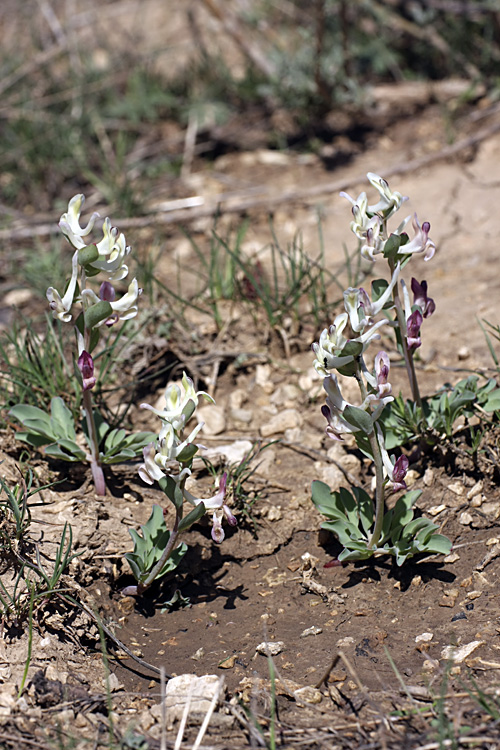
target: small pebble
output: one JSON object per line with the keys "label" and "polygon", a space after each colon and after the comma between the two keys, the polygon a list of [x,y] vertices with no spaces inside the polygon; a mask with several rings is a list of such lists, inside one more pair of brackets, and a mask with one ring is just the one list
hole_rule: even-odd
{"label": "small pebble", "polygon": [[434,472],[432,468],[427,468],[424,474],[423,478],[423,482],[425,486],[430,486],[433,484],[434,478]]}
{"label": "small pebble", "polygon": [[473,487],[467,492],[467,499],[470,499],[477,495],[481,494],[481,493],[483,489],[483,482],[484,481],[480,480],[479,481],[475,483]]}
{"label": "small pebble", "polygon": [[263,642],[259,644],[256,648],[257,653],[262,654],[266,656],[276,656],[284,650],[285,646],[284,641],[277,641],[275,642]]}
{"label": "small pebble", "polygon": [[458,359],[462,361],[467,359],[470,357],[471,353],[469,349],[465,346],[463,346],[458,349],[457,353]]}
{"label": "small pebble", "polygon": [[199,422],[204,422],[204,432],[208,435],[217,435],[225,431],[226,427],[226,422],[224,410],[223,408],[215,405],[210,405],[212,406],[200,407],[197,411],[196,417]]}
{"label": "small pebble", "polygon": [[482,595],[482,592],[480,591],[475,590],[467,593],[467,595],[466,595],[469,600],[474,600],[478,598]]}
{"label": "small pebble", "polygon": [[302,701],[309,704],[317,704],[321,702],[323,697],[321,691],[318,689],[313,687],[305,686],[294,691],[293,695],[299,702]]}
{"label": "small pebble", "polygon": [[456,614],[451,618],[451,622],[455,622],[459,620],[467,620],[467,618],[464,612],[460,612]]}
{"label": "small pebble", "polygon": [[322,628],[316,626],[312,626],[308,628],[307,628],[301,633],[300,637],[303,638],[314,635],[314,636],[318,635],[322,633]]}
{"label": "small pebble", "polygon": [[473,653],[476,649],[485,644],[485,642],[477,640],[463,645],[459,647],[451,645],[443,648],[441,654],[441,659],[452,659],[457,664],[461,663]]}
{"label": "small pebble", "polygon": [[415,641],[416,643],[423,642],[430,642],[433,638],[433,634],[429,632],[425,632],[415,637]]}

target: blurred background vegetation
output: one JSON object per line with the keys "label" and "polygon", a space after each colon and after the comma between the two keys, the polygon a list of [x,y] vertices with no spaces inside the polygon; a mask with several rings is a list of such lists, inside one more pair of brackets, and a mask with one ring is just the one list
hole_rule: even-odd
{"label": "blurred background vegetation", "polygon": [[480,84],[493,102],[500,92],[500,4],[499,0],[284,0],[193,0],[180,3],[168,0],[2,0],[0,14],[0,223],[7,228],[14,219],[61,209],[69,196],[93,187],[96,202],[103,201],[121,216],[142,213],[156,183],[178,177],[194,158],[212,159],[226,151],[250,149],[256,145],[272,148],[294,147],[308,149],[337,132],[355,133],[356,126],[369,127],[373,93],[380,84],[460,78],[464,82],[463,99]]}

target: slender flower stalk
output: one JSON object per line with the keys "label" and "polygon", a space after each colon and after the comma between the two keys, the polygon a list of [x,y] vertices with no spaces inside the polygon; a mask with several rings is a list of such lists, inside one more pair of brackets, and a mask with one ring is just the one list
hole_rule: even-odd
{"label": "slender flower stalk", "polygon": [[[375,494],[375,516],[374,525],[367,547],[371,549],[376,547],[381,535],[382,528],[385,511],[385,488],[384,469],[381,450],[374,427],[371,432],[367,435],[374,463],[376,485]],[[363,380],[361,362],[358,361],[354,376],[358,383],[363,400],[366,401],[368,395],[366,387]],[[387,373],[384,373],[386,379],[388,375],[388,368],[386,364]]]}
{"label": "slender flower stalk", "polygon": [[[393,300],[397,318],[398,327],[400,334],[400,341],[402,350],[409,383],[413,399],[418,406],[422,409],[422,402],[413,357],[413,350],[409,348],[408,339],[408,335],[407,322],[402,305],[397,284],[393,289]],[[389,265],[392,269],[392,260],[389,260]]]}

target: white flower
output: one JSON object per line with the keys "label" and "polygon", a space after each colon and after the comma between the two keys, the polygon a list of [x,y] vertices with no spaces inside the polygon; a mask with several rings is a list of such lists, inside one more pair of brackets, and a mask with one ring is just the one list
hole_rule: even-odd
{"label": "white flower", "polygon": [[140,465],[138,471],[139,475],[143,481],[150,485],[166,476],[160,469],[155,460],[156,452],[155,443],[153,441],[143,448],[143,453],[144,463]]}
{"label": "white flower", "polygon": [[382,213],[384,219],[386,220],[395,213],[408,198],[396,191],[391,191],[386,180],[372,172],[368,172],[367,177],[371,184],[379,191],[380,199],[376,204],[368,206],[367,210],[370,215],[377,213]]}
{"label": "white flower", "polygon": [[213,523],[211,535],[214,541],[220,544],[224,539],[224,531],[222,527],[222,521],[224,517],[231,526],[237,526],[237,519],[232,513],[225,501],[227,485],[227,475],[225,472],[220,480],[219,488],[218,492],[208,499],[196,498],[185,489],[183,493],[186,500],[196,506],[203,502],[204,506],[207,511],[213,510]]}
{"label": "white flower", "polygon": [[72,318],[71,311],[75,295],[78,273],[78,250],[73,254],[72,263],[72,274],[66,292],[62,298],[55,288],[51,287],[47,288],[46,296],[49,302],[49,306],[54,317],[64,322],[70,322]]}
{"label": "white flower", "polygon": [[341,192],[339,196],[346,198],[352,205],[352,212],[354,219],[349,226],[355,235],[360,239],[364,240],[371,225],[371,215],[367,214],[368,204],[366,192],[362,192],[357,199],[353,199],[347,192]]}
{"label": "white flower", "polygon": [[178,434],[171,422],[164,422],[158,437],[158,451],[155,457],[155,463],[165,469],[168,463],[172,461],[181,459],[183,453],[188,446],[193,446],[195,438],[203,426],[203,422],[199,423],[191,432],[187,438],[181,441]]}
{"label": "white flower", "polygon": [[119,281],[125,278],[128,273],[128,266],[123,263],[124,259],[130,254],[131,250],[130,246],[126,246],[125,237],[123,233],[118,233],[118,228],[112,227],[109,218],[106,218],[103,225],[103,239],[96,246],[99,253],[99,259],[89,264],[94,268],[106,273],[110,281]]}
{"label": "white flower", "polygon": [[76,249],[80,249],[84,247],[88,244],[81,238],[88,235],[92,230],[96,220],[100,215],[96,212],[93,213],[87,225],[83,229],[80,225],[80,217],[81,211],[85,198],[83,194],[78,194],[71,199],[68,205],[68,211],[62,215],[59,224],[61,230],[68,240]]}
{"label": "white flower", "polygon": [[133,318],[138,313],[137,299],[142,290],[139,290],[137,279],[133,279],[128,288],[128,291],[118,300],[110,302],[111,307],[119,320],[127,320]]}
{"label": "white flower", "polygon": [[326,404],[321,409],[323,416],[327,419],[328,423],[326,430],[326,434],[331,438],[335,440],[342,440],[341,435],[347,433],[353,433],[359,429],[348,423],[343,417],[342,414],[345,407],[351,405],[345,401],[340,390],[337,378],[335,374],[331,374],[323,380],[323,386],[327,394]]}
{"label": "white flower", "polygon": [[373,262],[375,261],[374,255],[381,253],[385,244],[381,235],[382,222],[379,216],[375,215],[367,222],[364,235],[364,242],[359,250],[362,257]]}
{"label": "white flower", "polygon": [[170,422],[176,430],[180,430],[191,417],[196,409],[198,404],[198,397],[202,396],[210,402],[215,403],[213,398],[207,393],[203,391],[195,391],[194,384],[192,380],[183,372],[182,382],[183,392],[178,385],[174,384],[167,387],[164,395],[166,403],[164,409],[159,410],[148,404],[141,404],[141,408],[147,409],[153,412],[165,422]]}
{"label": "white flower", "polygon": [[404,479],[408,470],[409,464],[408,458],[403,454],[394,462],[391,460],[385,447],[385,443],[382,431],[379,425],[376,423],[376,433],[382,457],[384,474],[392,483],[392,487],[394,491],[407,488]]}
{"label": "white flower", "polygon": [[434,256],[436,249],[434,242],[429,238],[430,226],[430,222],[424,222],[420,225],[416,214],[415,214],[412,222],[415,233],[414,237],[404,245],[401,245],[398,250],[398,255],[408,255],[425,252],[424,261],[428,261]]}
{"label": "white flower", "polygon": [[339,356],[339,353],[349,340],[342,334],[348,322],[348,313],[342,313],[336,317],[333,324],[327,329],[325,328],[320,335],[319,343],[313,343],[312,348],[315,355],[314,367],[318,373],[324,377],[328,377],[330,369],[341,367],[353,361],[352,355]]}
{"label": "white flower", "polygon": [[392,294],[394,287],[397,283],[401,268],[401,264],[398,262],[392,276],[391,280],[385,290],[376,301],[372,301],[363,287],[358,289],[350,287],[344,292],[344,305],[349,317],[350,325],[353,330],[358,333],[364,330],[367,325],[371,324],[373,318],[377,316],[385,307],[389,301],[392,301]]}
{"label": "white flower", "polygon": [[[133,318],[138,313],[137,299],[142,290],[139,290],[137,279],[133,279],[128,288],[128,290],[122,297],[117,300],[111,301],[108,300],[113,314],[96,325],[97,328],[105,324],[109,324],[118,320],[127,320]],[[96,304],[102,301],[100,297],[91,289],[84,289],[81,295],[84,309],[88,309],[92,305]]]}

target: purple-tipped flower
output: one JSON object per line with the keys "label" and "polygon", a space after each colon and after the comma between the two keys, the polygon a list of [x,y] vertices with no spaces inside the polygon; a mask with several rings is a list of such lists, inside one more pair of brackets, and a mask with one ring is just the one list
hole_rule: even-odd
{"label": "purple-tipped flower", "polygon": [[427,295],[428,284],[424,279],[420,284],[415,278],[412,278],[411,283],[411,288],[414,295],[414,304],[420,308],[424,318],[430,317],[435,310],[436,306],[434,300]]}
{"label": "purple-tipped flower", "polygon": [[374,364],[375,366],[375,375],[377,380],[378,392],[379,396],[384,395],[389,395],[392,391],[391,386],[388,382],[390,367],[390,361],[389,357],[385,351],[381,351],[376,355]]}
{"label": "purple-tipped flower", "polygon": [[419,310],[415,310],[407,319],[407,337],[408,349],[412,351],[421,346],[420,330],[423,320],[422,314]]}
{"label": "purple-tipped flower", "polygon": [[392,476],[393,487],[394,491],[401,489],[406,489],[407,487],[404,479],[407,473],[409,465],[409,461],[406,455],[401,455],[396,461],[394,465]]}
{"label": "purple-tipped flower", "polygon": [[414,216],[412,223],[415,231],[414,237],[405,245],[401,245],[398,251],[398,255],[410,255],[416,253],[425,253],[424,258],[425,262],[429,260],[434,256],[436,249],[434,242],[429,237],[430,227],[430,223],[426,221],[420,226],[416,213]]}
{"label": "purple-tipped flower", "polygon": [[94,365],[93,360],[90,354],[84,350],[80,355],[77,361],[77,365],[82,375],[83,385],[83,390],[86,391],[92,389],[96,383],[96,378],[94,375]]}
{"label": "purple-tipped flower", "polygon": [[214,510],[213,515],[213,525],[211,534],[214,541],[219,544],[224,540],[225,536],[222,526],[222,521],[225,517],[230,526],[237,526],[237,520],[225,502],[227,487],[227,473],[224,473],[220,480],[218,492],[210,498],[206,499],[200,498],[196,498],[188,491],[184,489],[183,492],[184,498],[193,505],[197,505],[203,502],[207,511]]}

